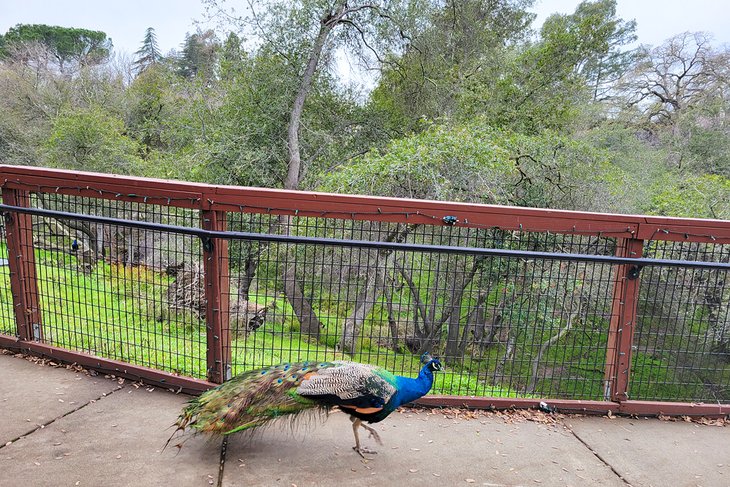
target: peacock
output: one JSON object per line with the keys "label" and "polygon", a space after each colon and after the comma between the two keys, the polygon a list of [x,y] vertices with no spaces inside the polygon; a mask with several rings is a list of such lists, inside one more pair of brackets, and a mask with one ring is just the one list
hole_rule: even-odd
{"label": "peacock", "polygon": [[360,427],[368,431],[370,437],[382,445],[382,441],[376,430],[363,423],[379,423],[400,406],[420,398],[431,389],[434,378],[433,372],[442,370],[442,362],[425,353],[421,358],[423,365],[416,379],[395,375],[382,367],[347,361],[287,363],[243,373],[189,401],[183,409],[175,424],[176,429],[170,439],[178,432],[191,428],[193,432],[226,435],[263,426],[279,418],[317,409],[327,411],[335,407],[350,415],[355,441],[353,449],[364,459],[366,453],[377,453],[361,446],[358,431]]}

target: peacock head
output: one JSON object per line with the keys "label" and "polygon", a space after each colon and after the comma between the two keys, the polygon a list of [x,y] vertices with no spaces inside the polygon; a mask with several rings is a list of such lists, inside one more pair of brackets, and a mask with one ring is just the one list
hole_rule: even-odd
{"label": "peacock head", "polygon": [[424,353],[421,357],[421,362],[428,367],[429,370],[434,371],[439,371],[443,370],[443,366],[438,358],[434,358],[428,353]]}

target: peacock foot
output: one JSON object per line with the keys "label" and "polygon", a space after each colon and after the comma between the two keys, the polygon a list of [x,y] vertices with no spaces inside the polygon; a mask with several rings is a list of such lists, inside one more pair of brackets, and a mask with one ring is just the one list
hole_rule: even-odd
{"label": "peacock foot", "polygon": [[377,454],[377,451],[371,450],[369,448],[365,447],[361,447],[353,446],[353,450],[357,452],[364,460],[366,458],[364,454],[370,454],[372,455]]}

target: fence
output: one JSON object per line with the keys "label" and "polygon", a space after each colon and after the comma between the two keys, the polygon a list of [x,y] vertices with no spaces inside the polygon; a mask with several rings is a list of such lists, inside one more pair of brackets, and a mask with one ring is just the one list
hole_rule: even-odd
{"label": "fence", "polygon": [[382,365],[399,374],[415,374],[422,351],[439,354],[447,365],[424,404],[488,407],[533,406],[543,401],[567,411],[726,415],[730,406],[730,290],[726,284],[730,268],[730,222],[615,215],[229,187],[0,165],[4,224],[0,229],[0,346],[23,350],[187,391],[200,391],[241,371],[285,361],[350,359]]}

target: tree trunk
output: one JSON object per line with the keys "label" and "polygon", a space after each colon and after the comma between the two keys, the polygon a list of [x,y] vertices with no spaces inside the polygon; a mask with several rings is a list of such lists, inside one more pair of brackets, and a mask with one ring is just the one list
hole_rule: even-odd
{"label": "tree trunk", "polygon": [[[353,352],[356,339],[360,328],[385,289],[387,276],[387,269],[392,263],[395,257],[395,253],[388,250],[379,250],[374,258],[369,259],[368,268],[374,270],[370,275],[363,292],[356,300],[354,311],[346,320],[344,324],[340,346],[343,351]],[[400,231],[396,227],[382,242],[402,242],[410,232],[414,230],[418,225],[408,225]],[[385,261],[381,263],[382,256],[386,256]]]}
{"label": "tree trunk", "polygon": [[391,338],[391,349],[396,352],[398,351],[398,347],[399,335],[397,323],[394,317],[393,302],[393,292],[390,286],[386,285],[384,292],[385,292],[385,296],[388,315],[388,321],[390,330]]}
{"label": "tree trunk", "polygon": [[301,332],[305,333],[314,339],[318,339],[322,325],[315,313],[310,303],[304,295],[302,285],[297,281],[295,273],[295,265],[290,265],[286,270],[284,274],[284,285],[285,293],[292,307],[295,314],[300,322],[301,328]]}
{"label": "tree trunk", "polygon": [[358,332],[368,314],[370,313],[385,286],[385,280],[384,271],[378,265],[365,286],[364,292],[356,299],[355,308],[353,312],[346,320],[344,324],[340,346],[342,350],[351,353],[355,351],[355,343]]}
{"label": "tree trunk", "polygon": [[457,276],[454,277],[451,292],[450,291],[451,300],[448,306],[445,310],[445,314],[440,323],[448,322],[447,329],[446,357],[448,361],[460,358],[459,347],[459,339],[461,335],[461,328],[460,324],[461,312],[461,303],[466,289],[474,278],[484,257],[480,256],[475,258],[471,268],[463,277],[461,282],[457,282]]}
{"label": "tree trunk", "polygon": [[[301,81],[300,86],[292,106],[288,128],[288,150],[289,160],[287,174],[284,183],[284,189],[294,190],[299,188],[301,169],[301,157],[299,139],[299,131],[301,124],[301,118],[305,101],[311,89],[313,79],[319,63],[324,45],[330,32],[342,18],[347,7],[346,0],[340,0],[337,5],[335,14],[328,13],[326,17],[322,19],[320,29],[312,47]],[[295,269],[292,264],[283,272],[284,287],[286,296],[293,308],[301,324],[301,330],[315,338],[319,337],[321,325],[311,305],[304,295],[300,284],[296,280]],[[290,217],[283,217],[283,234],[290,234]]]}
{"label": "tree trunk", "polygon": [[464,328],[459,344],[458,351],[459,356],[463,356],[469,343],[469,333],[472,332],[472,343],[479,344],[482,349],[484,345],[483,341],[486,331],[486,301],[488,297],[488,292],[481,292],[473,310],[467,317],[467,324]]}
{"label": "tree trunk", "polygon": [[447,322],[447,339],[445,352],[446,360],[452,363],[460,358],[459,349],[460,326],[461,310],[461,305],[460,300],[454,299],[450,305],[450,313]]}
{"label": "tree trunk", "polygon": [[723,355],[727,354],[730,349],[730,328],[727,321],[723,316],[728,316],[727,312],[722,313],[726,284],[725,275],[718,270],[712,270],[705,283],[706,285],[702,298],[706,311],[706,318],[708,325],[708,332],[710,333],[712,342],[711,351],[716,354]]}
{"label": "tree trunk", "polygon": [[493,384],[498,385],[504,375],[504,369],[508,361],[512,359],[516,342],[516,337],[512,333],[511,327],[507,329],[507,335],[508,335],[504,353],[500,361],[495,369],[493,376]]}
{"label": "tree trunk", "polygon": [[253,282],[257,270],[259,259],[258,260],[259,255],[257,252],[253,252],[253,246],[251,245],[248,250],[242,277],[240,277],[238,291],[239,301],[249,301],[250,293],[250,288]]}
{"label": "tree trunk", "polygon": [[312,47],[301,81],[300,86],[292,107],[288,128],[288,151],[289,161],[287,174],[284,184],[284,189],[298,189],[301,171],[301,157],[299,141],[299,132],[304,104],[312,85],[313,78],[319,63],[324,45],[330,32],[342,19],[347,7],[347,1],[340,0],[337,5],[335,14],[328,13],[321,21],[320,29]]}
{"label": "tree trunk", "polygon": [[[569,332],[572,328],[574,321],[580,312],[581,306],[580,296],[579,295],[578,300],[577,308],[573,310],[568,316],[564,327],[556,334],[542,344],[537,354],[533,360],[530,381],[526,389],[527,393],[531,394],[535,393],[537,385],[539,363],[547,349],[561,339],[565,334]],[[564,307],[564,312],[567,312],[566,305]],[[565,298],[568,299],[567,292]]]}

